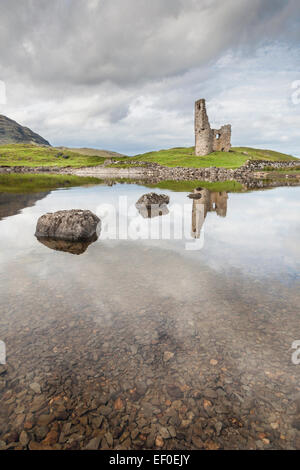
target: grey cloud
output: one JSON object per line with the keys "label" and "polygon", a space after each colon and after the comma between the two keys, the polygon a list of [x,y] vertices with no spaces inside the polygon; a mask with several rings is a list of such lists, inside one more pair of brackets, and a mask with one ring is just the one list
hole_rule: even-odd
{"label": "grey cloud", "polygon": [[136,85],[137,81],[157,80],[184,73],[191,68],[205,65],[231,47],[254,45],[261,41],[276,37],[288,40],[298,6],[296,0],[283,1],[279,0],[226,0],[150,0],[51,0],[1,0],[0,39],[2,45],[0,53],[0,70],[3,77],[21,74],[25,78],[44,85],[96,85],[105,81],[110,81],[123,85]]}

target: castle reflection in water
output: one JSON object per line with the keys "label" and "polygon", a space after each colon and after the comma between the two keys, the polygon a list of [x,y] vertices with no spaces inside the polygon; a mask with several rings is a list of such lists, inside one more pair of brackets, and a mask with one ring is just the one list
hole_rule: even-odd
{"label": "castle reflection in water", "polygon": [[191,236],[196,239],[200,237],[201,231],[206,217],[208,212],[216,212],[218,216],[222,217],[226,217],[227,213],[227,208],[228,194],[226,191],[218,192],[212,192],[207,189],[198,188],[194,190],[190,196],[193,200],[192,217],[192,229]]}
{"label": "castle reflection in water", "polygon": [[[203,226],[208,212],[216,212],[219,217],[226,217],[227,213],[227,208],[228,194],[226,191],[216,192],[209,191],[208,189],[202,188],[198,188],[193,190],[193,191],[188,197],[193,200],[192,211],[192,221],[191,234],[192,238],[196,239],[200,238],[201,232]],[[165,203],[159,206],[154,204],[148,207],[142,205],[137,208],[140,215],[144,218],[152,218],[169,214],[168,206]]]}

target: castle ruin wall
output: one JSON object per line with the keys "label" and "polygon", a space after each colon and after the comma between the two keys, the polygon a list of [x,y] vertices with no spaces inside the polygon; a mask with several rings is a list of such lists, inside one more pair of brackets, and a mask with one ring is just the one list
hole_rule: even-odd
{"label": "castle ruin wall", "polygon": [[206,109],[206,104],[204,99],[201,99],[195,102],[195,156],[204,156],[216,151],[220,151],[229,152],[231,145],[231,125],[225,125],[218,129],[211,129]]}

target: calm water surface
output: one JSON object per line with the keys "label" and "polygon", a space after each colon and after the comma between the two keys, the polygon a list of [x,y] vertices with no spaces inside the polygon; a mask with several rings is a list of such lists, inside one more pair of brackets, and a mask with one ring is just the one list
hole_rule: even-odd
{"label": "calm water surface", "polygon": [[[0,340],[6,343],[7,366],[0,366],[0,448],[28,448],[80,449],[84,448],[145,449],[291,449],[300,448],[300,366],[292,362],[292,343],[300,338],[300,291],[300,188],[283,188],[251,193],[206,193],[202,200],[189,200],[186,193],[155,190],[169,195],[175,210],[150,220],[138,212],[133,204],[150,189],[133,184],[118,184],[111,186],[100,185],[32,194],[0,194]],[[94,244],[74,249],[83,252],[80,256],[46,247],[33,236],[38,217],[46,212],[72,208],[89,209],[103,216],[101,236]],[[130,221],[130,239],[113,239],[116,231],[114,214],[118,214],[122,237]],[[169,228],[172,235],[182,224],[185,234],[184,239],[158,239]],[[120,196],[127,196],[128,213],[120,202]],[[150,230],[153,240],[143,239]]]}

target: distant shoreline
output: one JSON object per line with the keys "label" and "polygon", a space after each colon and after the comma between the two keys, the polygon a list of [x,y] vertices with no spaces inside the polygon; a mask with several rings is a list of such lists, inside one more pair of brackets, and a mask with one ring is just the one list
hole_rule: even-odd
{"label": "distant shoreline", "polygon": [[251,180],[278,179],[295,179],[300,181],[300,163],[296,161],[276,161],[249,160],[242,167],[235,169],[230,169],[213,167],[205,168],[177,167],[169,167],[145,162],[141,162],[140,166],[135,166],[134,162],[130,165],[123,168],[118,166],[114,168],[113,165],[106,166],[102,165],[76,168],[70,167],[50,167],[44,166],[40,167],[18,166],[0,166],[0,174],[49,174],[72,175],[86,177],[109,178],[132,178],[147,179],[155,178],[159,180],[195,180],[220,181],[228,181],[233,180],[242,182]]}

